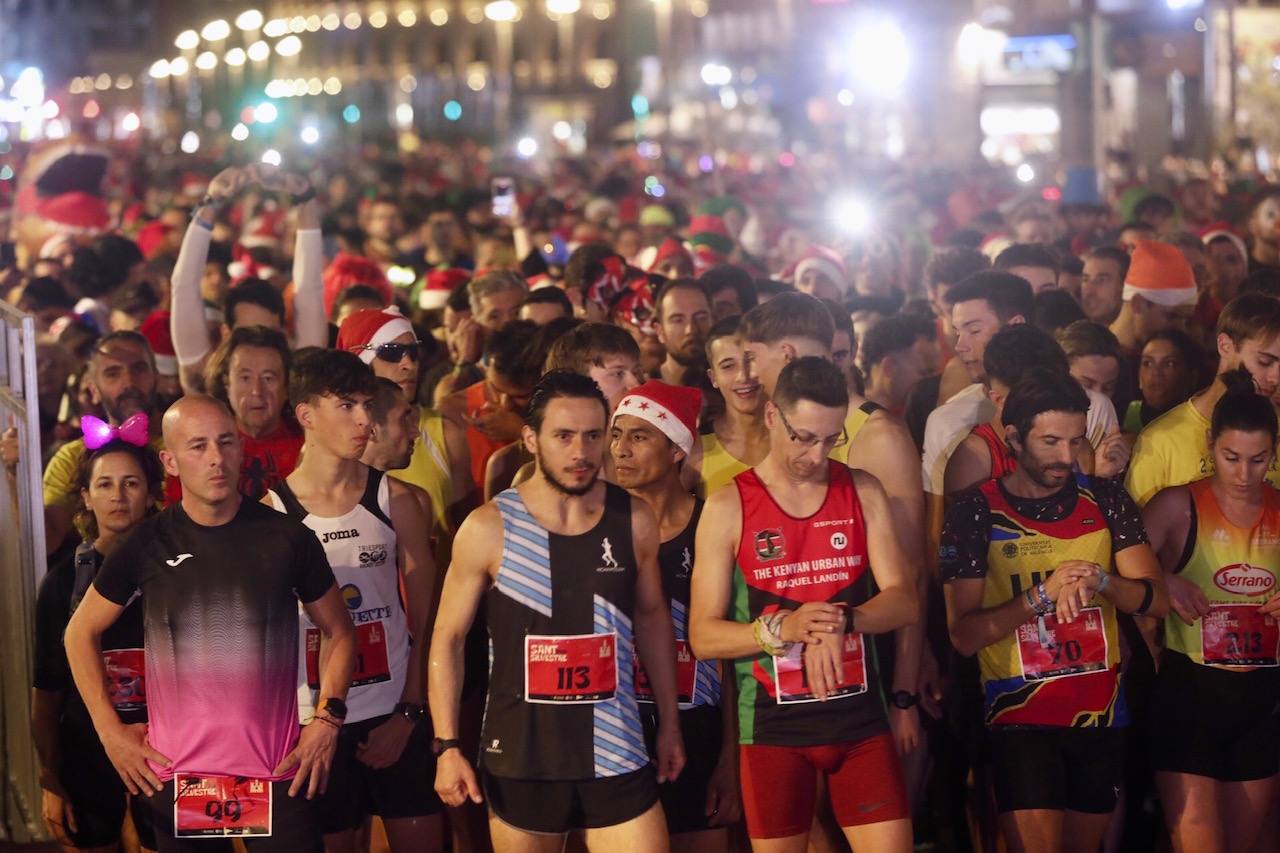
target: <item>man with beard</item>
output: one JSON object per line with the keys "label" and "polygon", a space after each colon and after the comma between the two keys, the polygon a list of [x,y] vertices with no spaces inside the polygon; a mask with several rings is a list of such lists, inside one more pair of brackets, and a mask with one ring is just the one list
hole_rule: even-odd
{"label": "man with beard", "polygon": [[1084,265],[1081,286],[1081,306],[1088,320],[1108,326],[1117,318],[1123,305],[1122,292],[1131,261],[1129,253],[1122,249],[1112,246],[1103,246],[1090,250],[1084,257]]}
{"label": "man with beard", "polygon": [[959,493],[948,510],[939,554],[950,636],[959,654],[979,656],[993,782],[1001,829],[1011,850],[1097,850],[1116,804],[1120,787],[1123,749],[1119,729],[1130,723],[1121,676],[1117,612],[1160,617],[1167,608],[1166,588],[1136,505],[1115,481],[1072,473],[1073,458],[1085,442],[1089,397],[1070,376],[1059,370],[1029,375],[1010,393],[1003,410],[1004,437],[1018,459],[1014,471]]}
{"label": "man with beard", "polygon": [[[599,478],[606,446],[607,402],[590,378],[564,370],[547,373],[535,386],[521,438],[538,466],[534,478],[504,492],[472,514],[458,533],[430,648],[429,704],[436,733],[437,791],[450,806],[488,801],[492,841],[497,851],[560,850],[568,832],[582,828],[589,850],[666,851],[666,828],[656,785],[676,778],[685,763],[677,707],[673,628],[657,562],[659,527],[649,506]],[[480,780],[459,747],[464,637],[482,600],[487,608],[490,640],[489,689],[484,719]],[[649,758],[631,676],[637,650],[648,674],[658,712],[656,772]]]}
{"label": "man with beard", "polygon": [[1248,221],[1248,228],[1251,239],[1248,267],[1250,272],[1266,269],[1274,270],[1280,268],[1280,190],[1272,188],[1261,192],[1255,200]]}
{"label": "man with beard", "polygon": [[[159,431],[160,420],[155,392],[156,374],[153,354],[144,337],[134,331],[119,331],[104,336],[93,349],[89,361],[89,386],[93,402],[104,409],[109,425],[114,428],[131,428],[129,418],[143,412],[151,424],[151,446],[158,452],[164,448]],[[61,446],[44,471],[43,491],[47,547],[50,553],[57,549],[72,530],[72,511],[76,495],[75,476],[86,447],[82,437]]]}
{"label": "man with beard", "polygon": [[662,286],[655,300],[658,339],[665,346],[666,356],[660,367],[658,378],[671,385],[686,385],[695,377],[687,376],[689,369],[703,364],[703,351],[712,316],[710,303],[703,288],[694,279],[676,279]]}

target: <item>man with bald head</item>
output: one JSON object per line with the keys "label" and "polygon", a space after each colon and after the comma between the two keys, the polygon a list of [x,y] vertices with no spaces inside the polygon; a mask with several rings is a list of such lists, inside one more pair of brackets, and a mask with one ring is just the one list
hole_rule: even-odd
{"label": "man with bald head", "polygon": [[[225,849],[209,837],[239,833],[250,851],[320,851],[321,841],[310,800],[324,790],[346,709],[344,702],[354,662],[354,629],[317,536],[299,522],[257,502],[244,500],[237,488],[241,450],[234,418],[223,404],[210,396],[192,395],[175,402],[163,416],[165,473],[182,481],[182,500],[147,519],[105,561],[66,630],[65,641],[72,672],[110,759],[131,792],[144,794],[153,808],[159,851]],[[148,725],[125,726],[113,710],[100,648],[101,636],[138,592],[144,605]],[[323,635],[327,654],[321,664],[317,721],[299,734],[298,704],[298,602]]]}

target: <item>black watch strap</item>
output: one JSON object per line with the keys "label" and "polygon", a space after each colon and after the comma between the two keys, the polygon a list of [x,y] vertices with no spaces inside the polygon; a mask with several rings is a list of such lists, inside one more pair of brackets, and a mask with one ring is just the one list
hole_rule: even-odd
{"label": "black watch strap", "polygon": [[915,706],[919,703],[920,695],[903,690],[895,691],[891,694],[891,701],[894,707],[905,710]]}
{"label": "black watch strap", "polygon": [[432,746],[432,751],[434,755],[438,757],[448,750],[460,747],[460,740],[455,738],[453,739],[446,739],[434,738]]}

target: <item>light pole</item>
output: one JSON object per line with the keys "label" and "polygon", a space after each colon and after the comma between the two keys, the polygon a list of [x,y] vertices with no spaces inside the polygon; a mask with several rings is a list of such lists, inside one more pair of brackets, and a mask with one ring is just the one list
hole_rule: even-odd
{"label": "light pole", "polygon": [[499,143],[504,142],[509,135],[510,123],[511,73],[512,41],[513,37],[512,23],[520,17],[520,11],[513,0],[492,0],[484,6],[485,17],[494,22],[497,47],[495,67],[495,124]]}

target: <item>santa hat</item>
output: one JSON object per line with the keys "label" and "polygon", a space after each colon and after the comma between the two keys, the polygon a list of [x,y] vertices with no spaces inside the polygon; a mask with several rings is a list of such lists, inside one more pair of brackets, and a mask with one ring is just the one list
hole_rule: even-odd
{"label": "santa hat", "polygon": [[153,220],[145,225],[139,230],[136,241],[145,259],[152,259],[163,247],[166,239],[173,230],[173,226],[165,223],[160,220]]}
{"label": "santa hat", "polygon": [[339,295],[349,287],[359,284],[371,287],[378,291],[385,304],[391,304],[393,300],[392,288],[385,274],[377,263],[365,257],[343,252],[339,252],[323,272],[323,297],[326,316],[332,317],[335,303]]}
{"label": "santa hat", "polygon": [[148,342],[153,353],[157,373],[164,376],[178,376],[178,364],[170,330],[170,310],[158,310],[150,314],[139,327],[139,332]]}
{"label": "santa hat", "polygon": [[393,306],[382,310],[366,309],[354,312],[345,319],[339,330],[335,347],[343,351],[356,352],[364,363],[371,364],[376,355],[375,348],[379,345],[392,342],[396,338],[404,334],[416,335],[410,322]]}
{"label": "santa hat", "polygon": [[1225,237],[1239,252],[1243,260],[1248,264],[1249,254],[1245,243],[1232,229],[1229,223],[1223,222],[1215,222],[1205,227],[1200,233],[1202,241],[1207,248],[1212,240]]}
{"label": "santa hat", "polygon": [[689,242],[694,248],[703,247],[709,248],[722,257],[726,257],[733,252],[734,244],[722,218],[714,215],[704,214],[693,217],[688,229],[690,235]]}
{"label": "santa hat", "polygon": [[54,147],[32,158],[32,164],[14,200],[15,211],[21,216],[34,216],[43,219],[58,231],[76,234],[97,234],[106,230],[110,223],[110,215],[103,193],[103,181],[109,165],[109,155],[104,149],[69,143]]}
{"label": "santa hat", "polygon": [[1130,302],[1136,294],[1148,301],[1165,307],[1173,307],[1196,304],[1198,296],[1193,271],[1180,250],[1172,245],[1146,240],[1138,240],[1134,249],[1123,289],[1123,299]]}
{"label": "santa hat", "polygon": [[444,306],[452,293],[458,286],[471,280],[471,273],[464,269],[452,268],[430,270],[425,277],[423,286],[418,295],[418,307],[425,310],[437,309]]}
{"label": "santa hat", "polygon": [[274,247],[279,246],[284,227],[285,213],[282,209],[274,207],[267,207],[246,222],[241,234],[239,241],[242,245],[249,248],[262,247]]}
{"label": "santa hat", "polygon": [[683,257],[692,266],[694,261],[693,257],[680,241],[674,238],[666,238],[657,248],[656,253],[646,269],[650,272],[654,272],[659,265],[670,259]]}
{"label": "santa hat", "polygon": [[697,436],[697,423],[702,401],[702,392],[695,388],[671,385],[657,380],[650,380],[632,390],[622,399],[613,415],[614,422],[621,415],[628,415],[644,420],[658,429],[687,454],[691,452]]}
{"label": "santa hat", "polygon": [[796,263],[791,276],[792,283],[798,282],[806,272],[812,270],[829,278],[840,290],[842,294],[847,294],[850,286],[849,276],[843,260],[836,251],[820,245],[812,244]]}

